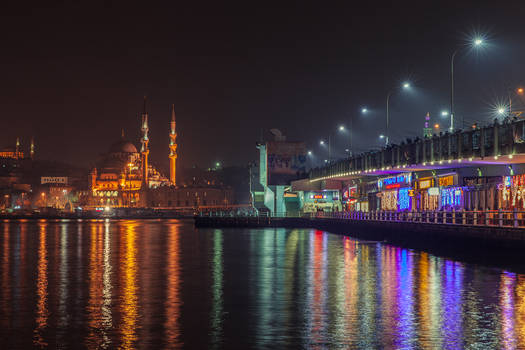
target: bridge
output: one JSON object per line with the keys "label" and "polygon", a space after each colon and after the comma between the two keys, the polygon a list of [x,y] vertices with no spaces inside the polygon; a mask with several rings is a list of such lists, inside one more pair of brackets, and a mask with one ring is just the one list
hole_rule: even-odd
{"label": "bridge", "polygon": [[408,139],[398,144],[389,145],[380,150],[366,152],[356,156],[333,162],[323,167],[312,169],[309,174],[310,182],[333,179],[338,180],[348,180],[371,175],[385,175],[403,172],[468,167],[479,165],[504,165],[525,163],[525,120],[517,120],[501,123],[496,120],[493,124],[481,127],[474,127],[470,130],[459,130],[451,133],[447,132],[425,138]]}

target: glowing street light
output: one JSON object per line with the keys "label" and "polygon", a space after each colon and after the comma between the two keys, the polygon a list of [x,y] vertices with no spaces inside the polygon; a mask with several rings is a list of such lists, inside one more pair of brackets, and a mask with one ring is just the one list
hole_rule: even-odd
{"label": "glowing street light", "polygon": [[[395,90],[390,90],[387,95],[386,102],[386,127],[385,144],[388,145],[389,143],[389,103],[390,97],[397,89]],[[407,90],[411,88],[411,84],[406,81],[401,85],[402,89]]]}
{"label": "glowing street light", "polygon": [[505,112],[505,108],[501,107],[499,107],[496,112],[497,112],[498,115],[503,115]]}
{"label": "glowing street light", "polygon": [[520,87],[518,89],[517,87],[516,93],[520,95],[523,95],[525,90],[523,89],[525,88]]}
{"label": "glowing street light", "polygon": [[[454,131],[454,117],[455,113],[454,104],[454,62],[456,54],[464,47],[459,47],[452,53],[451,60],[451,94],[450,99],[451,97],[450,104],[450,132]],[[476,48],[480,48],[484,46],[485,42],[482,37],[478,36],[472,38],[470,46]]]}
{"label": "glowing street light", "polygon": [[326,144],[325,143],[322,139],[320,142],[320,146],[321,144],[322,146]]}
{"label": "glowing street light", "polygon": [[449,115],[448,111],[441,111],[441,116],[445,117]]}
{"label": "glowing street light", "polygon": [[308,151],[307,153],[310,157],[312,155],[312,151]]}
{"label": "glowing street light", "polygon": [[379,136],[380,139],[384,139],[385,137],[386,136],[382,134],[380,135]]}
{"label": "glowing street light", "polygon": [[339,127],[339,131],[345,131],[345,127],[342,125],[340,126]]}
{"label": "glowing street light", "polygon": [[365,107],[364,106],[361,110],[362,115],[363,114],[366,114],[368,111],[369,110]]}

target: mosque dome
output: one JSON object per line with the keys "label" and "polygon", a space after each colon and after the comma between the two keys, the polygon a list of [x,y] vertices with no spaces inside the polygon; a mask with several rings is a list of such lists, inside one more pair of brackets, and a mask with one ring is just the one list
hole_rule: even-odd
{"label": "mosque dome", "polygon": [[110,148],[109,153],[138,153],[137,149],[136,148],[134,144],[129,141],[125,140],[119,140],[119,141],[113,144]]}

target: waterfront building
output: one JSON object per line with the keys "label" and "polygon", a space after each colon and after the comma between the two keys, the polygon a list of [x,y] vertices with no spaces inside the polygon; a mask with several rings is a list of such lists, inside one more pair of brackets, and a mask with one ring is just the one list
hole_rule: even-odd
{"label": "waterfront building", "polygon": [[[34,155],[34,140],[31,138],[30,148],[28,152],[24,152],[21,143],[20,138],[17,137],[14,146],[8,146],[0,150],[0,211],[28,208],[31,208],[31,195],[32,187],[30,173],[32,166],[32,162]],[[29,152],[30,157],[26,157]]]}

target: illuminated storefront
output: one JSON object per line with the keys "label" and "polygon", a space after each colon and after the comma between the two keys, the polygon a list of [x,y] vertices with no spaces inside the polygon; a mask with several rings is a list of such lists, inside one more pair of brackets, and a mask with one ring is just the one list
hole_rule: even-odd
{"label": "illuminated storefront", "polygon": [[417,206],[419,210],[427,211],[432,210],[438,209],[439,205],[439,190],[435,185],[435,181],[433,177],[426,177],[417,180],[416,184],[417,196]]}
{"label": "illuminated storefront", "polygon": [[381,204],[380,209],[389,211],[406,210],[411,210],[412,206],[411,199],[411,191],[410,187],[412,179],[411,173],[401,174],[396,176],[380,179],[378,180],[377,184],[380,192],[379,196],[381,200]]}
{"label": "illuminated storefront", "polygon": [[343,191],[342,200],[343,204],[343,208],[348,211],[352,211],[357,210],[357,187],[356,185],[347,188]]}
{"label": "illuminated storefront", "polygon": [[452,187],[441,188],[441,208],[444,210],[459,210],[464,208],[464,201],[466,188],[460,187],[450,186]]}
{"label": "illuminated storefront", "polygon": [[341,210],[341,202],[339,196],[339,191],[335,190],[327,190],[323,191],[315,191],[305,192],[304,194],[303,213],[312,213],[320,211],[326,212],[339,211]]}
{"label": "illuminated storefront", "polygon": [[501,205],[503,209],[515,209],[521,210],[525,209],[525,203],[524,199],[525,193],[525,175],[517,175],[513,176],[504,176],[502,182],[499,187],[500,191],[499,191],[501,199]]}

